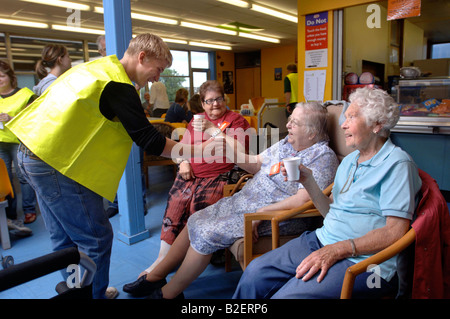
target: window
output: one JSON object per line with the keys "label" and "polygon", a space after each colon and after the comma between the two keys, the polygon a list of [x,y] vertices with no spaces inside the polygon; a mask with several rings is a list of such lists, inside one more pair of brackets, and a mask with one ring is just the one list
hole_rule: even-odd
{"label": "window", "polygon": [[209,69],[209,65],[208,54],[207,52],[197,52],[193,51],[192,53],[191,51],[191,62],[192,68],[205,69]]}
{"label": "window", "polygon": [[[210,75],[209,64],[209,53],[205,52],[191,51],[171,50],[173,58],[172,66],[164,71],[161,75],[160,81],[164,83],[167,89],[169,101],[174,102],[176,91],[180,88],[185,88],[189,91],[191,96],[199,91],[198,89],[202,83],[209,79]],[[149,83],[149,87],[151,87],[151,83]]]}
{"label": "window", "polygon": [[432,59],[446,58],[450,58],[450,43],[442,43],[440,44],[433,44],[432,47]]}

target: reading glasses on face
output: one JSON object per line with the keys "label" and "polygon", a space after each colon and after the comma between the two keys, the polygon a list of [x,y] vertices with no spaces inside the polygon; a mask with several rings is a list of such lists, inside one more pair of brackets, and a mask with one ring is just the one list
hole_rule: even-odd
{"label": "reading glasses on face", "polygon": [[213,102],[222,103],[224,101],[224,97],[217,97],[216,99],[212,99],[204,100],[205,103],[209,105],[211,105],[215,103]]}
{"label": "reading glasses on face", "polygon": [[301,124],[296,121],[296,120],[291,117],[293,116],[289,116],[288,119],[288,120],[287,124],[292,126],[293,127],[297,127],[301,125]]}

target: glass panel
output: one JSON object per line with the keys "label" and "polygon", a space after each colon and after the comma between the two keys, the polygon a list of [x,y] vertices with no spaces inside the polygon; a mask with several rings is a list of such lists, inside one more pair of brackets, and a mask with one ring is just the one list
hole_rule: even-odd
{"label": "glass panel", "polygon": [[[168,70],[167,68],[163,74],[164,75],[188,76],[189,76],[189,67],[188,52],[186,51],[181,51],[171,50],[171,51],[173,58],[172,66]],[[170,69],[172,72],[169,72]]]}
{"label": "glass panel", "polygon": [[432,59],[446,58],[450,58],[450,43],[443,43],[441,44],[434,44],[432,47]]}
{"label": "glass panel", "polygon": [[6,59],[7,55],[6,52],[5,37],[3,33],[0,33],[0,59]]}
{"label": "glass panel", "polygon": [[208,79],[207,76],[208,75],[207,72],[193,72],[193,89],[194,93],[198,93],[199,87]]}
{"label": "glass panel", "polygon": [[15,71],[19,71],[34,72],[36,63],[41,57],[42,51],[45,45],[51,43],[64,45],[68,50],[70,57],[72,60],[72,66],[84,62],[83,53],[83,43],[80,41],[74,41],[53,39],[41,38],[35,38],[20,36],[10,36],[11,44],[11,48]]}
{"label": "glass panel", "polygon": [[[189,92],[190,90],[190,82],[189,77],[170,77],[162,76],[160,79],[161,82],[165,84],[166,87],[169,100],[171,103],[174,102],[175,98],[176,91],[181,88],[186,88]],[[151,84],[152,83],[149,83],[149,88]]]}
{"label": "glass panel", "polygon": [[191,67],[194,68],[205,69],[209,69],[209,64],[208,53],[206,52],[198,52],[192,51],[191,54]]}

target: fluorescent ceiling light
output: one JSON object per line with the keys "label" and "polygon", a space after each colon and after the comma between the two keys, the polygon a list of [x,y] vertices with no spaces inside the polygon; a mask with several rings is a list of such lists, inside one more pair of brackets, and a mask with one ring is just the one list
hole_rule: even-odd
{"label": "fluorescent ceiling light", "polygon": [[12,52],[13,56],[17,56],[32,57],[40,57],[42,56],[41,53],[28,53],[16,52]]}
{"label": "fluorescent ceiling light", "polygon": [[251,9],[258,12],[273,16],[279,18],[283,19],[296,23],[298,23],[298,19],[296,16],[292,15],[286,14],[282,12],[264,7],[253,3]]}
{"label": "fluorescent ceiling light", "polygon": [[218,0],[218,1],[243,8],[250,8],[250,4],[248,2],[240,0]]}
{"label": "fluorescent ceiling light", "polygon": [[180,26],[192,28],[201,30],[206,31],[215,32],[230,35],[237,35],[237,32],[230,30],[214,27],[204,25],[188,22],[181,21],[180,24]]}
{"label": "fluorescent ceiling light", "polygon": [[152,22],[156,22],[165,24],[176,25],[178,24],[178,21],[173,19],[164,18],[148,15],[136,13],[131,13],[131,17],[135,19],[147,21]]}
{"label": "fluorescent ceiling light", "polygon": [[[25,52],[28,50],[24,48],[11,48],[11,51],[14,52]],[[1,50],[3,54],[3,51],[6,51],[6,48],[2,47],[1,49],[0,47],[0,52]]]}
{"label": "fluorescent ceiling light", "polygon": [[17,59],[13,59],[13,63],[22,63],[33,64],[37,62],[34,60],[29,60]]}
{"label": "fluorescent ceiling light", "polygon": [[263,41],[275,43],[280,43],[280,40],[275,38],[268,37],[254,34],[242,32],[239,32],[239,36],[242,37],[258,40]]}
{"label": "fluorescent ceiling light", "polygon": [[[178,25],[178,20],[168,18],[158,17],[156,16],[132,12],[130,16],[134,19],[152,22],[156,22],[165,24],[174,25]],[[104,11],[103,7],[99,7],[98,6],[94,7],[94,12],[103,14],[105,12]]]}
{"label": "fluorescent ceiling light", "polygon": [[188,44],[192,46],[196,46],[203,47],[219,49],[226,50],[232,50],[232,47],[230,46],[221,45],[213,44],[198,42],[190,41]]}
{"label": "fluorescent ceiling light", "polygon": [[52,29],[56,30],[73,32],[86,33],[102,35],[106,34],[104,30],[86,28],[76,27],[71,27],[63,25],[52,25]]}
{"label": "fluorescent ceiling light", "polygon": [[26,27],[41,28],[48,28],[48,24],[43,23],[39,23],[26,21],[21,20],[3,19],[0,18],[0,24],[13,25]]}
{"label": "fluorescent ceiling light", "polygon": [[89,11],[91,6],[67,1],[53,0],[50,1],[46,0],[23,0],[21,1],[28,2],[29,2],[41,4],[53,6],[66,8],[83,10],[84,11]]}
{"label": "fluorescent ceiling light", "polygon": [[184,40],[172,39],[167,38],[163,38],[161,39],[165,42],[173,43],[184,44],[188,44],[188,41]]}

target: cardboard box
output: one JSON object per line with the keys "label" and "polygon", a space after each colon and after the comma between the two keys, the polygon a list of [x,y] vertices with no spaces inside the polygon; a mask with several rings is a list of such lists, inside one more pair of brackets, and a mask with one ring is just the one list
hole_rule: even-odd
{"label": "cardboard box", "polygon": [[431,73],[430,77],[443,76],[450,76],[450,58],[443,58],[441,59],[434,59],[418,60],[414,60],[413,65],[414,63],[414,66],[419,68],[423,74],[430,73]]}

